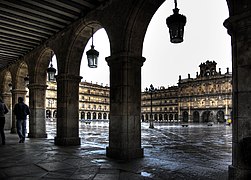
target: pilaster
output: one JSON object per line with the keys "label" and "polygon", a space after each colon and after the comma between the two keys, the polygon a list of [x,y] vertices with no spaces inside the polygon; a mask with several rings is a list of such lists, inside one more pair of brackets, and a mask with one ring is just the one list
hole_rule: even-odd
{"label": "pilaster", "polygon": [[107,61],[110,68],[110,110],[109,133],[109,145],[107,148],[107,156],[117,159],[131,159],[143,157],[143,150],[141,147],[141,116],[140,118],[141,110],[141,68],[146,58],[125,54],[120,54],[106,58]]}

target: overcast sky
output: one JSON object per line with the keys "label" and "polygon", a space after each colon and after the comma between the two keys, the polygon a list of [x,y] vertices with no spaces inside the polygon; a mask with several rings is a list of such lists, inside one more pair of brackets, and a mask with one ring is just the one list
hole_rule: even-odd
{"label": "overcast sky", "polygon": [[[184,38],[184,42],[177,44],[170,43],[169,33],[166,24],[166,18],[172,14],[173,14],[172,9],[174,9],[174,0],[168,0],[161,6],[153,17],[148,27],[143,46],[143,57],[147,58],[142,68],[142,90],[152,84],[156,87],[177,85],[179,74],[183,78],[187,78],[188,74],[189,73],[193,79],[199,71],[199,64],[208,60],[213,61],[213,60],[217,62],[217,72],[220,67],[223,74],[228,66],[232,72],[231,57],[231,39],[223,25],[224,20],[229,17],[226,0],[177,0],[179,12],[187,17],[187,23],[185,27]],[[94,41],[95,49],[99,51],[100,55],[97,69],[87,68],[86,51],[90,49],[91,42],[90,40],[86,47],[81,64],[81,76],[83,77],[82,81],[86,80],[86,81],[100,84],[109,85],[109,68],[104,58],[110,55],[110,47],[108,38],[105,31],[101,29],[94,34]]]}

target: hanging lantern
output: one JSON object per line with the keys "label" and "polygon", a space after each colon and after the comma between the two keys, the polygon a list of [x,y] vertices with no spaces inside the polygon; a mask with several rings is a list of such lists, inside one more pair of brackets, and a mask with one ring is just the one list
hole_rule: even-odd
{"label": "hanging lantern", "polygon": [[55,79],[56,70],[57,69],[53,68],[52,61],[52,55],[53,55],[51,50],[51,63],[49,68],[47,68],[48,77],[48,81],[54,81]]}
{"label": "hanging lantern", "polygon": [[88,62],[88,66],[91,68],[97,68],[98,60],[99,53],[98,51],[94,49],[93,40],[93,27],[92,29],[92,42],[91,49],[86,52]]}
{"label": "hanging lantern", "polygon": [[28,74],[25,78],[24,76],[24,82],[26,87],[29,83],[29,76]]}
{"label": "hanging lantern", "polygon": [[166,19],[166,23],[169,29],[170,37],[170,41],[173,43],[179,43],[183,42],[184,28],[184,27],[186,23],[186,17],[183,15],[179,14],[179,9],[177,7],[177,0],[175,0],[175,9],[173,9],[173,12],[174,14],[170,16]]}

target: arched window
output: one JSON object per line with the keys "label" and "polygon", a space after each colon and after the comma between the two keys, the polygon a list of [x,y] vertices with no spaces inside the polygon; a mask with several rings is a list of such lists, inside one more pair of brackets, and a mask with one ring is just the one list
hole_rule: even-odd
{"label": "arched window", "polygon": [[96,112],[93,112],[93,119],[97,119],[96,114]]}
{"label": "arched window", "polygon": [[98,113],[98,119],[102,119],[102,114],[100,113]]}

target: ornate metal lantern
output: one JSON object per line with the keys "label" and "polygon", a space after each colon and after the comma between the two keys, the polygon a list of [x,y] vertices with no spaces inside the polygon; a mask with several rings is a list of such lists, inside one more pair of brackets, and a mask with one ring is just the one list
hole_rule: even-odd
{"label": "ornate metal lantern", "polygon": [[91,68],[97,68],[98,60],[99,53],[98,51],[94,49],[93,40],[93,27],[92,29],[92,42],[91,49],[86,52],[88,62],[88,66]]}
{"label": "ornate metal lantern", "polygon": [[179,43],[183,42],[184,28],[184,27],[186,23],[186,17],[183,15],[179,14],[179,9],[177,7],[177,0],[175,0],[175,9],[173,9],[173,12],[174,14],[170,16],[166,19],[166,23],[169,29],[170,37],[170,41],[173,43]]}
{"label": "ornate metal lantern", "polygon": [[47,68],[48,77],[48,81],[54,81],[55,79],[56,70],[57,69],[53,68],[52,62],[52,58],[53,54],[51,50],[51,63],[49,68]]}

